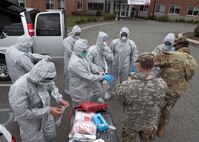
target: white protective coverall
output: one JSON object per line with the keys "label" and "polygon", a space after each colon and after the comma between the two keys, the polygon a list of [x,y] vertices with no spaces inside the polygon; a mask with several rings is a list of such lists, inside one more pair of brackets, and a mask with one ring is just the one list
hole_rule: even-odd
{"label": "white protective coverall", "polygon": [[[113,54],[109,47],[107,45],[108,39],[108,35],[105,33],[101,31],[98,34],[97,40],[95,45],[92,46],[88,49],[88,53],[87,57],[91,62],[95,64],[99,67],[100,67],[101,72],[108,73],[108,65],[113,59]],[[102,92],[102,86],[100,82],[98,82],[98,84],[94,90],[95,90],[92,101],[96,101],[98,97],[99,97]]]}
{"label": "white protective coverall", "polygon": [[[130,73],[131,68],[132,68],[137,60],[138,56],[138,51],[136,45],[133,41],[129,39],[129,29],[125,27],[123,27],[120,32],[119,36],[120,36],[120,39],[115,39],[111,42],[110,47],[113,53],[113,61],[110,66],[110,74],[114,76],[115,79],[108,90],[107,89],[107,93],[111,95],[112,92],[114,87],[115,87],[118,76],[120,77],[120,83],[121,83],[126,80],[127,80]],[[122,39],[124,38],[120,35],[123,34],[123,33],[127,34],[127,35],[126,39]],[[106,98],[106,93],[105,96]]]}
{"label": "white protective coverall", "polygon": [[56,134],[54,120],[53,116],[50,113],[50,96],[48,92],[51,92],[51,96],[58,102],[62,99],[62,95],[58,93],[58,88],[55,86],[53,80],[47,84],[41,83],[41,81],[47,78],[55,78],[56,72],[55,66],[52,62],[48,62],[44,60],[42,60],[36,64],[30,72],[21,77],[10,87],[9,96],[9,102],[12,109],[14,113],[16,119],[20,127],[20,133],[22,142],[52,142]]}
{"label": "white protective coverall", "polygon": [[69,33],[68,37],[64,39],[63,43],[64,49],[64,71],[65,87],[65,92],[69,93],[68,92],[69,81],[68,74],[68,64],[72,54],[74,50],[74,45],[76,41],[76,40],[80,39],[79,36],[74,35],[77,33],[80,33],[81,31],[80,27],[76,25],[77,26],[74,26],[71,33]]}
{"label": "white protective coverall", "polygon": [[32,61],[35,60],[40,60],[45,57],[44,56],[36,53],[32,53],[28,51],[30,51],[33,44],[33,40],[30,36],[26,35],[20,36],[16,43],[8,48],[5,53],[7,67],[8,69],[8,73],[12,81],[13,84],[18,78],[27,73],[32,69],[34,65]]}
{"label": "white protective coverall", "polygon": [[95,85],[95,82],[98,82],[103,80],[103,75],[97,75],[100,71],[98,67],[84,57],[83,58],[82,53],[87,51],[88,47],[88,42],[87,40],[79,39],[81,40],[77,40],[74,47],[74,52],[71,57],[71,59],[69,62],[68,70],[69,72],[69,87],[70,95],[72,99],[73,103],[73,107],[77,106],[82,103],[90,101],[90,98],[93,94],[93,89]]}
{"label": "white protective coverall", "polygon": [[[175,47],[173,46],[175,38],[175,35],[172,33],[168,33],[170,34],[167,34],[163,41],[163,44],[158,45],[158,46],[151,52],[155,55],[159,54],[164,51],[175,51]],[[167,45],[168,42],[170,45]]]}

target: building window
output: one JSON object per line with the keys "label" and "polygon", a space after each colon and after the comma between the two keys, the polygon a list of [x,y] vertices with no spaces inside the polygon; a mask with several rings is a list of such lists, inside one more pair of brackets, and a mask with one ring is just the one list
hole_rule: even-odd
{"label": "building window", "polygon": [[93,10],[98,10],[98,3],[93,3]]}
{"label": "building window", "polygon": [[139,11],[148,11],[148,5],[140,5],[140,7]]}
{"label": "building window", "polygon": [[88,10],[94,10],[103,11],[104,5],[103,3],[88,3]]}
{"label": "building window", "polygon": [[93,8],[93,3],[88,3],[88,10],[92,10]]}
{"label": "building window", "polygon": [[98,9],[99,11],[103,11],[103,7],[105,5],[103,3],[99,3],[98,5]]}
{"label": "building window", "polygon": [[180,7],[178,6],[170,6],[170,8],[169,13],[174,14],[179,14],[180,12]]}
{"label": "building window", "polygon": [[166,11],[166,6],[162,5],[156,5],[155,12],[160,13],[165,13]]}
{"label": "building window", "polygon": [[188,9],[187,15],[194,16],[198,16],[199,12],[199,7],[191,7],[191,5]]}
{"label": "building window", "polygon": [[78,10],[82,10],[83,8],[83,4],[82,0],[78,0],[77,3],[77,8]]}
{"label": "building window", "polygon": [[58,0],[58,9],[64,9],[64,0]]}
{"label": "building window", "polygon": [[25,7],[25,0],[19,0],[17,1],[18,5]]}
{"label": "building window", "polygon": [[46,0],[46,9],[54,9],[54,4],[53,0]]}

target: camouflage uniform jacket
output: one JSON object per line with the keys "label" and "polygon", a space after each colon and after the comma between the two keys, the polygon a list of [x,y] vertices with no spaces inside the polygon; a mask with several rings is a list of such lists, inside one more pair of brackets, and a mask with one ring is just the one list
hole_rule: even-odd
{"label": "camouflage uniform jacket", "polygon": [[169,52],[163,52],[163,53],[156,56],[156,65],[157,65],[161,68],[160,77],[166,82],[168,86],[167,93],[171,95],[176,93],[181,95],[184,93],[185,93],[187,86],[189,80],[191,80],[197,68],[197,63],[193,57],[187,52],[183,48],[179,51]]}
{"label": "camouflage uniform jacket", "polygon": [[155,78],[154,74],[151,72],[147,74],[141,73],[139,73],[135,75],[133,80],[128,81],[124,81],[123,83],[116,87],[116,96],[119,101],[123,104],[123,121],[124,125],[128,128],[132,128],[137,131],[144,130],[150,130],[154,129],[157,123],[160,109],[164,104],[164,98],[167,87],[166,83],[160,78]]}

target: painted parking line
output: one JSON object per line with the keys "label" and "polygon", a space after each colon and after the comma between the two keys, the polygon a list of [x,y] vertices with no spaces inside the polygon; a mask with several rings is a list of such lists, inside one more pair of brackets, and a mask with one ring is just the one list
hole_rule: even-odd
{"label": "painted parking line", "polygon": [[0,87],[4,87],[11,86],[13,84],[0,84]]}

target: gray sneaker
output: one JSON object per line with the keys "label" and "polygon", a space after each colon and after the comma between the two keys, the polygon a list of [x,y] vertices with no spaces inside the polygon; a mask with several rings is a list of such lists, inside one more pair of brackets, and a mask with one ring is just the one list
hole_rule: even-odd
{"label": "gray sneaker", "polygon": [[98,98],[97,101],[99,103],[104,103],[104,100],[102,98]]}
{"label": "gray sneaker", "polygon": [[107,92],[106,91],[104,98],[106,100],[108,100],[113,96]]}

